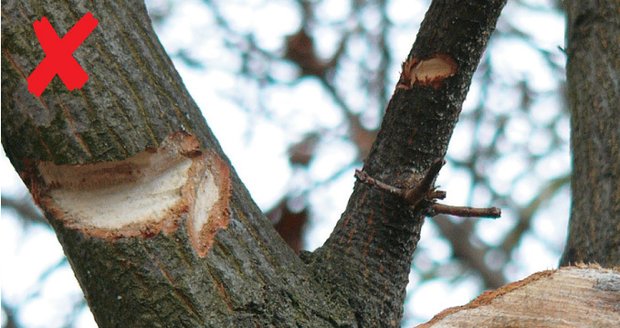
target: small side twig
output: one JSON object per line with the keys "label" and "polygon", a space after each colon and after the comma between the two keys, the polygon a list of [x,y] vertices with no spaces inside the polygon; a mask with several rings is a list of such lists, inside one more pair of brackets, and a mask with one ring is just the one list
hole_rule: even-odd
{"label": "small side twig", "polygon": [[369,176],[366,172],[359,170],[355,170],[355,177],[360,181],[370,186],[373,186],[382,191],[401,197],[405,197],[403,189],[392,186],[382,182]]}
{"label": "small side twig", "polygon": [[501,216],[501,209],[496,207],[484,208],[479,208],[459,206],[453,206],[442,204],[438,204],[436,203],[431,206],[431,213],[428,213],[432,216],[439,214],[447,214],[455,216],[464,217],[470,217],[493,218],[497,218]]}
{"label": "small side twig", "polygon": [[501,216],[501,209],[495,207],[487,208],[479,208],[458,206],[454,206],[435,203],[439,199],[443,199],[447,196],[445,191],[437,190],[434,186],[434,182],[440,170],[445,163],[444,159],[438,159],[432,163],[430,168],[420,180],[412,188],[399,188],[388,184],[374,178],[363,171],[355,170],[355,177],[361,182],[375,188],[402,198],[408,205],[413,207],[420,204],[423,199],[429,204],[425,214],[429,216],[434,216],[438,214],[446,214],[463,217],[497,218]]}
{"label": "small side twig", "polygon": [[417,185],[409,189],[405,189],[404,194],[404,198],[407,203],[411,206],[415,206],[421,201],[425,199],[430,200],[435,199],[428,193],[434,191],[433,185],[439,172],[445,163],[445,160],[439,159],[433,162],[430,167],[427,171],[424,176]]}

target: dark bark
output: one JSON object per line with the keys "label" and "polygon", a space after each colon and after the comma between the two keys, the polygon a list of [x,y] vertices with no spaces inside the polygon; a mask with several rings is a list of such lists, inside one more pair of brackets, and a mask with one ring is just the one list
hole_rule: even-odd
{"label": "dark bark", "polygon": [[[424,60],[443,53],[455,60],[458,67],[456,74],[444,80],[439,88],[415,84],[409,89],[397,88],[388,105],[378,136],[364,165],[364,171],[371,176],[394,186],[405,185],[411,174],[422,175],[434,161],[445,155],[452,132],[457,120],[473,74],[505,1],[434,1],[429,8],[408,58]],[[371,327],[383,323],[396,327],[402,315],[405,292],[413,253],[420,237],[420,230],[423,223],[422,209],[413,210],[400,198],[357,182],[346,209],[332,234],[323,247],[317,250],[311,259],[311,264],[319,279],[347,296],[349,304],[355,311],[358,321],[364,326]]]}
{"label": "dark bark", "polygon": [[[197,107],[186,91],[181,80],[153,31],[144,5],[136,1],[50,1],[2,2],[2,142],[8,156],[35,196],[39,192],[32,187],[38,184],[35,162],[50,161],[59,164],[81,164],[124,159],[150,147],[156,147],[174,131],[185,131],[197,137],[202,147],[225,157]],[[277,235],[269,222],[253,202],[234,172],[232,172],[231,222],[227,229],[218,231],[215,243],[205,258],[199,257],[189,244],[184,223],[174,233],[121,238],[111,242],[66,227],[45,207],[46,216],[54,228],[82,288],[97,322],[102,327],[172,327],[321,326],[354,326],[351,311],[323,293],[298,258]],[[38,100],[28,92],[25,78],[44,57],[31,24],[45,15],[61,37],[89,10],[99,21],[99,25],[73,55],[89,74],[89,80],[82,89],[70,92],[57,77]]]}
{"label": "dark bark", "polygon": [[[83,290],[100,327],[214,326],[219,327],[274,326],[280,327],[363,326],[397,326],[400,322],[407,278],[423,219],[421,206],[412,209],[400,199],[357,183],[347,209],[327,243],[304,263],[281,241],[231,168],[230,218],[225,229],[219,230],[206,256],[201,258],[190,244],[187,225],[180,224],[170,232],[117,237],[111,240],[66,225],[57,212],[42,202],[46,216],[55,230]],[[54,186],[43,181],[41,165],[50,163],[76,169],[85,164],[119,161],[158,147],[169,136],[181,130],[196,137],[201,148],[228,162],[155,35],[143,5],[132,1],[7,1],[2,4],[2,140],[5,151],[37,200],[45,199]],[[407,61],[406,71],[389,104],[382,128],[363,169],[372,176],[396,186],[403,186],[413,173],[420,175],[436,160],[444,156],[474,71],[505,1],[443,1],[433,1]],[[28,93],[26,78],[44,56],[32,29],[32,22],[46,15],[61,37],[88,10],[99,20],[99,25],[73,55],[90,76],[84,88],[70,92],[58,78],[54,80],[39,99]],[[447,71],[431,72],[414,65],[437,57]],[[416,73],[431,74],[417,80]],[[188,215],[182,214],[179,220],[188,221]]]}
{"label": "dark bark", "polygon": [[620,266],[620,3],[616,0],[604,1],[566,1],[568,18],[567,35],[567,77],[569,105],[571,113],[571,143],[573,159],[572,192],[573,196],[568,241],[561,261],[562,265],[580,262],[595,262],[607,267]]}

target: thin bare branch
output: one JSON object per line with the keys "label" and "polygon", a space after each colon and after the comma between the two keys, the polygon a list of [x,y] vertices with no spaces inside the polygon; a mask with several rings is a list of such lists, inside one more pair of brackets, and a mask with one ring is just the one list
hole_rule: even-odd
{"label": "thin bare branch", "polygon": [[431,207],[431,212],[429,215],[433,216],[439,214],[447,214],[455,216],[464,217],[496,218],[499,218],[501,215],[501,209],[495,207],[487,208],[479,208],[459,206],[454,206],[442,204],[433,204]]}
{"label": "thin bare branch", "polygon": [[361,182],[366,184],[370,186],[376,187],[378,189],[400,197],[404,197],[405,191],[400,188],[392,186],[381,181],[373,178],[369,176],[366,172],[359,170],[355,170],[355,177]]}
{"label": "thin bare branch", "polygon": [[409,205],[414,206],[424,199],[431,200],[433,199],[428,196],[434,193],[434,182],[442,167],[445,163],[445,160],[441,159],[436,159],[431,165],[431,166],[422,179],[412,188],[406,189],[403,197]]}
{"label": "thin bare branch", "polygon": [[501,209],[495,207],[487,208],[480,208],[448,205],[434,203],[438,199],[444,199],[446,196],[446,191],[436,190],[434,186],[434,182],[441,168],[446,162],[442,159],[437,159],[431,166],[419,183],[410,188],[404,189],[393,186],[371,177],[365,171],[356,170],[355,177],[361,182],[378,189],[402,198],[409,206],[416,206],[423,200],[429,201],[430,205],[427,215],[432,217],[439,214],[446,214],[463,217],[497,218],[501,216]]}

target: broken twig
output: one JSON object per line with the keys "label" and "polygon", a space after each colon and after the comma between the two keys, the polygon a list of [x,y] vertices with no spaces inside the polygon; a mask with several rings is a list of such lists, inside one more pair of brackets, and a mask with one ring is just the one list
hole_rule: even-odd
{"label": "broken twig", "polygon": [[425,199],[430,200],[435,199],[429,194],[435,191],[433,186],[437,176],[442,167],[445,163],[445,160],[439,159],[433,162],[430,167],[427,171],[424,176],[415,186],[404,191],[404,198],[407,203],[411,206],[415,206]]}
{"label": "broken twig", "polygon": [[447,214],[455,216],[464,217],[496,218],[501,217],[501,209],[496,207],[484,208],[480,208],[457,206],[453,206],[442,204],[438,204],[436,203],[431,206],[431,213],[429,213],[430,216],[434,216],[438,214]]}
{"label": "broken twig", "polygon": [[446,162],[442,159],[438,159],[432,163],[430,167],[422,178],[413,186],[409,188],[399,188],[383,182],[372,177],[365,172],[357,169],[354,176],[361,182],[368,185],[401,198],[410,206],[414,207],[419,204],[424,200],[430,204],[425,215],[432,216],[439,214],[446,214],[463,217],[497,218],[501,216],[501,209],[495,207],[487,208],[481,208],[454,206],[435,203],[439,199],[443,199],[447,196],[445,191],[437,190],[434,186],[434,182],[441,168]]}

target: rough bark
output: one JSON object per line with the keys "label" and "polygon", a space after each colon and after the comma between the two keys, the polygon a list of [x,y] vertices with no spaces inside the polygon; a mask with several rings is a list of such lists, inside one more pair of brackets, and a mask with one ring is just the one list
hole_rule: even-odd
{"label": "rough bark", "polygon": [[[400,321],[408,273],[423,220],[423,205],[412,209],[399,199],[357,183],[347,208],[328,242],[314,254],[305,256],[306,265],[281,240],[248,195],[185,88],[153,32],[144,5],[134,1],[42,1],[7,1],[2,4],[2,140],[5,151],[53,226],[82,287],[98,325],[102,327],[212,326],[219,327],[274,326],[281,327],[314,326],[397,326]],[[398,187],[425,171],[436,159],[443,157],[475,69],[505,1],[442,1],[432,3],[403,71],[378,136],[363,169],[371,175]],[[178,189],[182,200],[164,211],[165,217],[120,227],[94,226],[91,214],[78,211],[67,198],[97,202],[101,194],[117,196],[112,190],[131,189],[151,175],[161,177],[176,170],[187,179]],[[70,92],[59,79],[54,79],[39,99],[28,92],[26,78],[44,56],[32,30],[32,22],[45,15],[62,37],[78,19],[90,10],[100,24],[73,55],[90,76],[84,88]],[[220,189],[218,204],[225,207],[207,219],[218,219],[219,224],[204,231],[206,240],[193,238],[192,225],[204,183],[214,180]],[[134,193],[131,200],[142,201],[150,195]],[[154,156],[164,168],[149,163]]]}
{"label": "rough bark", "polygon": [[[364,166],[364,171],[371,176],[391,185],[402,186],[413,176],[421,176],[434,161],[444,156],[454,127],[456,123],[473,74],[505,1],[434,1],[429,8],[401,74],[401,79],[389,104],[378,135]],[[326,243],[308,260],[321,281],[343,292],[361,324],[370,328],[384,322],[396,327],[402,315],[405,292],[413,253],[419,239],[424,216],[422,208],[412,209],[399,198],[357,182],[346,209]],[[433,60],[440,69],[432,69],[434,76],[446,76],[435,81],[432,77],[416,78],[425,74],[411,67],[421,67]],[[443,74],[455,67],[453,74]]]}
{"label": "rough bark", "polygon": [[566,5],[568,18],[567,35],[567,77],[569,105],[571,113],[571,142],[573,161],[572,190],[573,195],[568,240],[561,262],[563,265],[579,262],[595,262],[607,267],[620,266],[620,3],[616,0],[605,1],[567,1]]}
{"label": "rough bark", "polygon": [[[186,91],[181,80],[153,31],[144,4],[137,1],[50,1],[2,2],[2,143],[9,158],[43,208],[61,243],[100,327],[164,327],[329,326],[355,326],[351,311],[323,292],[310,276],[301,261],[282,241],[252,200],[232,169],[229,225],[218,232],[214,243],[204,258],[191,246],[186,212],[176,218],[178,227],[170,231],[157,233],[144,229],[129,237],[102,238],[88,231],[67,227],[49,205],[49,186],[42,180],[41,163],[52,169],[77,170],[87,164],[124,160],[149,149],[157,149],[166,138],[178,131],[184,131],[196,137],[201,149],[227,161],[199,110]],[[56,77],[39,99],[28,93],[26,78],[44,56],[32,28],[33,22],[46,15],[61,38],[88,10],[99,20],[99,25],[73,55],[89,74],[89,80],[82,89],[70,92]]]}

